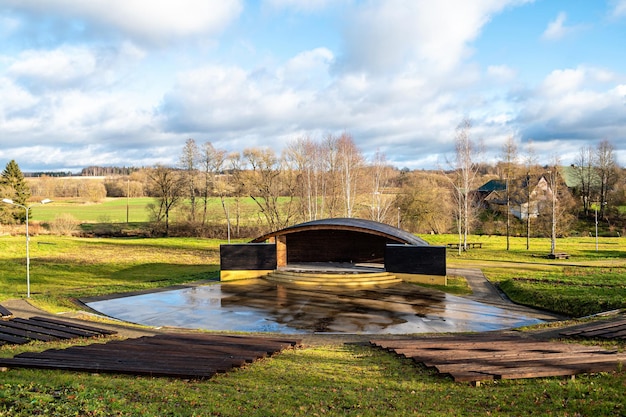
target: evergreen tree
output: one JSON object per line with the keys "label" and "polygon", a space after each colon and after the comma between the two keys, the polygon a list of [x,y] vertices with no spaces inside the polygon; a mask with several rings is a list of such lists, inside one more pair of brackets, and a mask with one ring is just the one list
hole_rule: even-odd
{"label": "evergreen tree", "polygon": [[[0,177],[0,187],[1,197],[10,199],[17,204],[26,205],[31,193],[29,186],[26,182],[23,174],[15,160],[11,160],[6,166]],[[2,203],[2,213],[0,213],[0,219],[5,222],[11,221],[22,223],[26,221],[26,213],[21,207],[11,206]]]}

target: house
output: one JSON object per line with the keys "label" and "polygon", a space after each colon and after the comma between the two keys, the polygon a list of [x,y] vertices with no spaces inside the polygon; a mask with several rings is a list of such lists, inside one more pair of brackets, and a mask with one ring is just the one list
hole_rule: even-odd
{"label": "house", "polygon": [[502,180],[498,179],[490,180],[475,190],[479,203],[482,207],[497,211],[506,212],[507,200],[507,186],[508,190],[509,213],[520,220],[525,220],[529,216],[535,219],[543,209],[550,204],[553,196],[551,186],[550,188],[548,174],[541,174],[538,179],[529,176],[518,180]]}

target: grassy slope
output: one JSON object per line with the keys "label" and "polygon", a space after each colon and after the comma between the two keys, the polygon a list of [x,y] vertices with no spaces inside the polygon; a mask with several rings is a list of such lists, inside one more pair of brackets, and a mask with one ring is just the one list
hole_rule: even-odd
{"label": "grassy slope", "polygon": [[[11,370],[2,374],[0,381],[0,416],[65,415],[103,416],[116,415],[175,416],[210,415],[236,416],[301,415],[359,415],[363,416],[432,415],[453,416],[468,415],[623,415],[626,411],[623,394],[626,383],[626,372],[582,376],[573,381],[556,378],[515,381],[499,381],[476,388],[456,383],[388,353],[362,346],[336,344],[286,352],[208,381],[187,381],[35,370]],[[55,310],[68,308],[67,296],[91,295],[167,285],[214,276],[217,266],[219,242],[195,239],[83,239],[36,236],[31,240],[33,302]],[[472,237],[485,243],[484,247],[460,255],[450,254],[449,261],[452,266],[482,266],[490,278],[503,282],[515,277],[563,277],[564,263],[531,256],[545,255],[548,243],[533,239],[530,253],[525,250],[523,239],[515,241],[515,251],[503,251],[503,238]],[[24,237],[2,236],[0,240],[0,300],[24,296]],[[570,264],[623,266],[622,240],[617,246],[615,240],[602,241],[601,252],[595,253],[593,241],[559,241],[559,247],[573,254]],[[25,350],[41,350],[65,345],[36,343],[20,347],[0,347],[0,355],[7,357]],[[435,243],[444,243],[452,237],[425,237]],[[599,279],[615,282],[615,276],[603,276]],[[575,271],[588,270],[588,266],[578,266]]]}

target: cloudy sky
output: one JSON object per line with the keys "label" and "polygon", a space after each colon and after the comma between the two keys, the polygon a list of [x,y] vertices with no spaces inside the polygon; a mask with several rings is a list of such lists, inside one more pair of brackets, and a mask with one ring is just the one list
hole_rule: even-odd
{"label": "cloudy sky", "polygon": [[232,152],[263,145],[279,151],[291,140],[305,135],[318,140],[329,134],[349,133],[367,157],[380,150],[397,168],[434,169],[452,155],[455,128],[465,116],[473,121],[473,137],[483,141],[487,161],[500,154],[504,140],[513,134],[522,148],[530,140],[542,163],[559,156],[563,163],[572,163],[581,147],[609,139],[622,166],[626,160],[626,0],[81,0],[0,0],[0,168],[14,158],[23,170],[78,170],[89,165],[142,166],[176,163],[188,137]]}

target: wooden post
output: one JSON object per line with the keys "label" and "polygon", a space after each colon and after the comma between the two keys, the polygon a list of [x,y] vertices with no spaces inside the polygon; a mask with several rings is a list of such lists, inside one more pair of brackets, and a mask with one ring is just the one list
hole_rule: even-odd
{"label": "wooden post", "polygon": [[287,265],[287,235],[279,235],[276,239],[276,254],[277,268]]}

